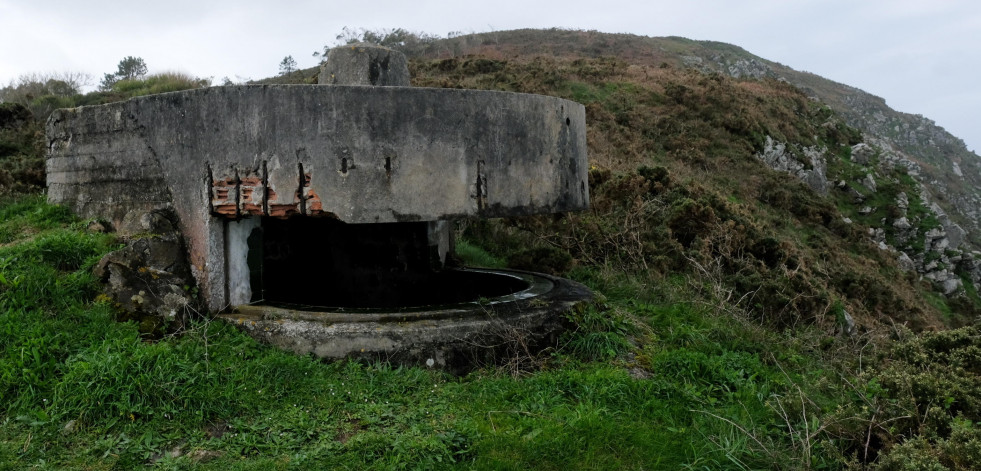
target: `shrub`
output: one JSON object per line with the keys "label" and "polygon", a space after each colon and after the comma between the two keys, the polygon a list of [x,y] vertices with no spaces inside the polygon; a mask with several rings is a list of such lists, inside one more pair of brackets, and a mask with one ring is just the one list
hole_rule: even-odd
{"label": "shrub", "polygon": [[542,272],[553,275],[560,275],[566,273],[572,266],[573,261],[571,256],[567,251],[551,246],[541,246],[528,249],[521,250],[510,255],[507,262],[508,267],[517,269]]}

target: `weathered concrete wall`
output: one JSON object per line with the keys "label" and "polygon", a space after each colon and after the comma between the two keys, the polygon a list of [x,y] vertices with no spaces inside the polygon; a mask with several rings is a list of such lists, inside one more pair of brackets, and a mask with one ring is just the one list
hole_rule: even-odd
{"label": "weathered concrete wall", "polygon": [[432,221],[474,216],[495,217],[586,209],[588,202],[584,106],[558,98],[500,92],[390,87],[280,85],[219,87],[138,98],[115,104],[55,111],[48,123],[49,157],[47,168],[50,202],[68,205],[84,217],[104,217],[125,233],[127,216],[169,206],[179,215],[182,232],[188,240],[191,263],[210,309],[220,309],[229,303],[226,250],[227,220],[260,215],[283,217],[298,215],[335,217],[349,223]]}
{"label": "weathered concrete wall", "polygon": [[340,46],[331,49],[328,56],[328,60],[322,65],[318,80],[318,84],[341,85],[394,86],[410,86],[410,77],[405,56],[400,52],[372,44],[359,43]]}

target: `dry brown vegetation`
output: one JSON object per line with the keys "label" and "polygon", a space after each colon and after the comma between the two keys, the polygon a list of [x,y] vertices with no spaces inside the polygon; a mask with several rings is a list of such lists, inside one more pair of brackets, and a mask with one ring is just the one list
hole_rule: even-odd
{"label": "dry brown vegetation", "polygon": [[817,195],[794,178],[770,170],[755,157],[767,135],[798,148],[817,145],[827,148],[832,159],[837,151],[858,142],[861,136],[828,110],[788,84],[773,80],[742,80],[665,65],[655,66],[608,57],[547,57],[539,54],[502,59],[496,54],[439,59],[418,58],[410,62],[415,86],[476,88],[557,95],[586,105],[592,209],[582,214],[503,221],[502,226],[471,224],[469,234],[506,256],[511,248],[536,244],[566,251],[581,264],[661,279],[687,274],[701,287],[704,296],[734,304],[747,315],[772,325],[786,327],[807,323],[838,330],[843,308],[867,328],[898,323],[917,329],[935,329],[960,323],[920,296],[930,288],[897,268],[891,256],[874,247],[859,224],[847,224],[832,200]]}

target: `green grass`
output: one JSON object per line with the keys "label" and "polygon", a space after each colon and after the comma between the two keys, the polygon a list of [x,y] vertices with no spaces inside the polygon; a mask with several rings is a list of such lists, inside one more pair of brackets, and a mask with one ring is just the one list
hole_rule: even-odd
{"label": "green grass", "polygon": [[482,248],[466,240],[461,239],[456,242],[454,250],[465,266],[485,268],[505,268],[507,264],[504,260],[491,254]]}
{"label": "green grass", "polygon": [[112,91],[129,97],[170,92],[204,87],[210,85],[210,80],[196,78],[186,74],[178,72],[163,73],[151,75],[143,79],[121,80],[113,85]]}
{"label": "green grass", "polygon": [[[573,327],[536,372],[515,376],[507,369],[485,368],[460,378],[420,368],[396,367],[382,363],[326,362],[261,345],[230,325],[199,318],[180,334],[153,341],[141,337],[135,324],[116,321],[116,308],[100,300],[90,269],[100,255],[117,246],[112,237],[84,232],[82,222],[33,196],[0,204],[10,235],[0,254],[0,469],[328,469],[839,469],[849,459],[861,461],[870,423],[883,425],[873,449],[887,465],[911,456],[925,462],[971,459],[977,431],[976,374],[964,371],[977,363],[976,328],[922,337],[903,334],[906,342],[878,350],[883,359],[859,369],[839,352],[849,352],[849,342],[807,329],[777,333],[700,301],[686,277],[659,280],[604,267],[578,267],[569,274],[599,292],[595,306],[569,315]],[[459,243],[468,263],[501,264],[478,245]],[[910,440],[919,424],[926,424],[931,435]],[[915,389],[902,377],[910,371],[919,371]]]}
{"label": "green grass", "polygon": [[[87,233],[66,213],[34,197],[6,203],[0,212],[22,224],[0,252],[0,398],[0,469],[129,469],[148,465],[162,469],[444,469],[654,469],[768,467],[777,456],[753,442],[740,428],[761,425],[769,446],[785,457],[793,451],[774,424],[780,419],[767,401],[789,384],[762,347],[764,338],[778,345],[783,341],[731,318],[719,317],[696,305],[643,301],[642,285],[582,268],[576,274],[596,287],[614,287],[602,305],[572,316],[576,325],[538,373],[516,377],[497,369],[483,369],[461,378],[423,369],[348,362],[327,363],[260,345],[231,326],[199,319],[180,335],[146,342],[133,323],[115,322],[114,307],[97,300],[97,288],[89,272],[95,259],[115,246],[111,237]],[[464,259],[489,265],[501,263],[479,248],[462,243]]]}

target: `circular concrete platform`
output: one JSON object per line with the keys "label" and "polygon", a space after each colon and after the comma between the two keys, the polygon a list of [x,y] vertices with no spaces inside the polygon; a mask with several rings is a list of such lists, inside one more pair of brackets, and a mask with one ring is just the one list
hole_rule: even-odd
{"label": "circular concrete platform", "polygon": [[438,368],[453,372],[463,372],[476,367],[498,363],[507,359],[507,351],[536,351],[545,346],[555,345],[568,313],[584,307],[594,297],[586,287],[573,281],[544,274],[513,270],[464,269],[459,272],[518,279],[524,287],[516,292],[494,297],[436,306],[415,306],[390,310],[379,309],[317,308],[310,306],[294,306],[244,305],[219,317],[242,327],[255,339],[298,353],[331,359],[352,358]]}

